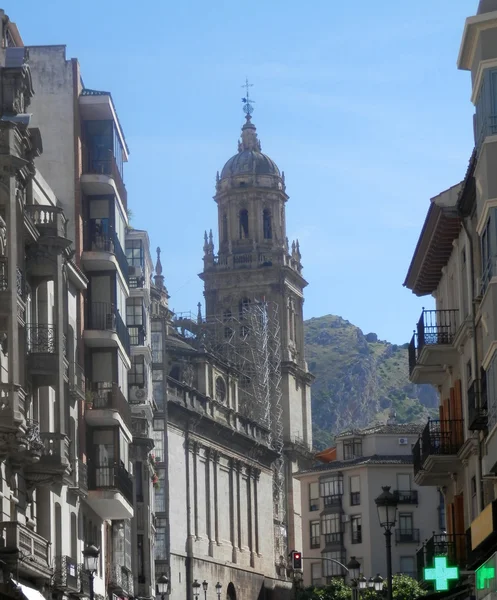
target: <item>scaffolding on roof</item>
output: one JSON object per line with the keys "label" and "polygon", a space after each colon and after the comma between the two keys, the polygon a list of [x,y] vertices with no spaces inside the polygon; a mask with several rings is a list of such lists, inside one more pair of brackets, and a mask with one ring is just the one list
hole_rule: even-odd
{"label": "scaffolding on roof", "polygon": [[285,475],[283,455],[283,431],[281,393],[281,335],[278,314],[278,304],[271,302],[247,299],[240,304],[238,315],[234,315],[231,310],[227,310],[221,315],[214,315],[204,319],[189,313],[175,314],[174,325],[185,336],[195,339],[197,344],[230,365],[235,367],[239,374],[239,412],[270,430],[270,445],[280,456],[273,462],[273,506],[275,550],[275,561],[278,566],[284,566],[287,554],[287,537],[285,491]]}

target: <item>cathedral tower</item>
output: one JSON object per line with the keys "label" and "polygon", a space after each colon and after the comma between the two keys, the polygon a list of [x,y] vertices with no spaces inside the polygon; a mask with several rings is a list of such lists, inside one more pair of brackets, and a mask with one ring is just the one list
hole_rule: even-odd
{"label": "cathedral tower", "polygon": [[[218,251],[215,255],[213,235],[205,235],[203,279],[207,318],[224,322],[224,336],[239,336],[250,335],[244,321],[245,310],[253,304],[267,303],[277,315],[277,326],[279,361],[279,384],[284,480],[285,520],[288,550],[301,547],[300,516],[300,485],[292,476],[312,446],[310,385],[313,379],[307,369],[304,353],[303,308],[303,290],[307,283],[302,275],[301,255],[298,240],[290,244],[287,237],[285,213],[288,196],[286,192],[285,177],[272,159],[262,153],[255,126],[251,118],[252,107],[249,99],[245,105],[246,121],[242,128],[237,154],[229,159],[216,179],[216,192],[214,199],[218,208]],[[260,371],[256,361],[252,368]],[[246,406],[249,414],[254,408]]]}

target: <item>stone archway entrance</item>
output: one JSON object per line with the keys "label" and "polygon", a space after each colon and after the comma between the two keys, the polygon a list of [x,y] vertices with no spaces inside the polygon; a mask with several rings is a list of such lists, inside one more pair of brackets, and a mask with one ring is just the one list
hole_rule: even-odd
{"label": "stone archway entrance", "polygon": [[226,600],[237,600],[237,597],[235,587],[233,583],[231,582],[230,582],[227,588]]}

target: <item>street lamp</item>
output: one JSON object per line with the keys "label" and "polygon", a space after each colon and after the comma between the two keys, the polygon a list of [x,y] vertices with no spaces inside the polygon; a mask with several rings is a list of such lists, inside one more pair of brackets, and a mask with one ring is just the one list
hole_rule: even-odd
{"label": "street lamp", "polygon": [[164,600],[165,595],[168,593],[169,580],[167,576],[163,574],[158,578],[157,583],[157,588],[158,592],[161,596],[161,600]]}
{"label": "street lamp", "polygon": [[369,577],[367,585],[368,589],[372,590],[374,587],[374,579],[373,577]]}
{"label": "street lamp", "polygon": [[348,570],[350,578],[353,580],[357,580],[359,576],[360,572],[360,568],[361,566],[359,562],[357,560],[355,556],[351,556],[350,560],[349,561],[346,566]]}
{"label": "street lamp", "polygon": [[216,591],[218,600],[220,600],[221,594],[222,584],[218,581],[215,586]]}
{"label": "street lamp", "polygon": [[381,592],[383,589],[383,581],[384,581],[380,574],[377,574],[375,578],[373,580],[374,588],[376,592]]}
{"label": "street lamp", "polygon": [[192,585],[193,591],[193,593],[195,600],[198,600],[199,592],[201,585],[198,581],[199,580],[195,579]]}
{"label": "street lamp", "polygon": [[365,576],[363,576],[358,579],[359,590],[362,591],[366,589],[367,589],[367,580]]}
{"label": "street lamp", "polygon": [[100,550],[92,544],[85,548],[82,553],[84,558],[84,568],[86,572],[89,576],[90,592],[90,600],[94,600],[94,576],[97,571],[98,567],[98,561]]}
{"label": "street lamp", "polygon": [[378,514],[380,525],[385,531],[387,562],[387,599],[392,600],[392,565],[391,542],[392,529],[395,526],[397,513],[397,499],[390,491],[390,486],[382,486],[382,492],[375,500],[377,507]]}
{"label": "street lamp", "polygon": [[204,600],[207,600],[207,595],[208,583],[205,579],[202,583],[202,588],[204,592]]}

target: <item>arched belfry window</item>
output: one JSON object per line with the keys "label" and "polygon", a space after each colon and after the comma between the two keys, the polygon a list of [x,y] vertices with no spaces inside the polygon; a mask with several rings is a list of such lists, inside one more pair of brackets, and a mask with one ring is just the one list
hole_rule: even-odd
{"label": "arched belfry window", "polygon": [[224,213],[222,219],[222,241],[227,243],[228,239],[228,221],[226,213]]}
{"label": "arched belfry window", "polygon": [[249,225],[248,212],[245,208],[239,212],[239,233],[240,239],[247,239],[249,235]]}
{"label": "arched belfry window", "polygon": [[263,214],[263,229],[264,239],[272,239],[272,223],[271,214],[270,210],[266,209],[264,209]]}
{"label": "arched belfry window", "polygon": [[246,298],[244,298],[240,300],[239,305],[239,318],[242,319],[246,317],[248,310],[250,306],[250,299]]}

